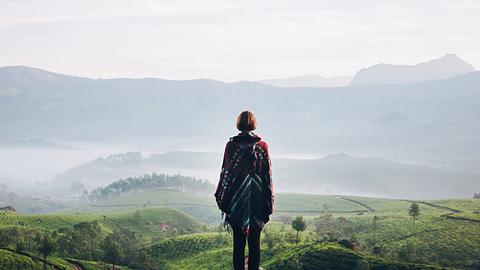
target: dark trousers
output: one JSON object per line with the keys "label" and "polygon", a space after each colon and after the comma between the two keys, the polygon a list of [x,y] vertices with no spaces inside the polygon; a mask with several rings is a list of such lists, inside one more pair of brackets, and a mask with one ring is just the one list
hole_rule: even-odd
{"label": "dark trousers", "polygon": [[248,270],[258,270],[260,262],[260,240],[261,230],[251,230],[247,239],[246,235],[242,232],[241,228],[236,226],[232,226],[233,234],[233,258],[234,270],[245,270],[245,263],[244,259],[246,242],[248,241],[249,254],[248,255]]}

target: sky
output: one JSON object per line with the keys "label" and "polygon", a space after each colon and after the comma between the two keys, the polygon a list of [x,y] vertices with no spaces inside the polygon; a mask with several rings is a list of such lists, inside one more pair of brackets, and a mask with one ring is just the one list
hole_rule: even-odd
{"label": "sky", "polygon": [[0,66],[25,65],[71,75],[99,78],[126,77],[156,77],[168,79],[208,78],[226,81],[255,80],[310,74],[328,76],[352,75],[360,69],[377,63],[414,64],[443,56],[447,53],[454,53],[480,69],[480,0],[404,0],[400,1],[382,0],[337,0],[333,1],[313,0],[241,0],[190,0],[137,0],[133,1],[117,0],[0,0]]}

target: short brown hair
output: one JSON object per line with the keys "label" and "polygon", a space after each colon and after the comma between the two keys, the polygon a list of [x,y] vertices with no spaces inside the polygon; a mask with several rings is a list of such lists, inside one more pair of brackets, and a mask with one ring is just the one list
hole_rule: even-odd
{"label": "short brown hair", "polygon": [[236,125],[238,130],[241,131],[251,131],[256,129],[257,125],[257,123],[255,115],[250,111],[242,111],[244,112],[240,113],[237,119]]}

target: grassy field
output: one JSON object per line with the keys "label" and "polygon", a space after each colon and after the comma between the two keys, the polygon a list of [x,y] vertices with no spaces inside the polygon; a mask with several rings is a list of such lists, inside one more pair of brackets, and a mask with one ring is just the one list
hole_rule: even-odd
{"label": "grassy field", "polygon": [[[182,211],[196,218],[203,223],[212,224],[218,224],[220,221],[220,212],[217,208],[213,195],[211,197],[197,196],[192,194],[168,190],[162,190],[149,192],[134,193],[124,196],[115,197],[104,201],[92,204],[87,204],[66,210],[63,212],[88,213],[98,213],[113,212],[137,209],[145,207],[168,207]],[[299,215],[314,216],[324,211],[341,214],[354,214],[368,212],[368,209],[357,203],[347,200],[342,196],[336,196],[307,194],[285,193],[277,193],[275,196],[275,211],[274,216],[286,216]],[[397,203],[399,208],[409,203],[393,200],[387,200],[379,199],[378,205],[385,203],[389,204],[384,208],[391,209]]]}
{"label": "grassy field", "polygon": [[[421,213],[414,225],[412,217],[407,213],[412,201],[351,196],[278,193],[275,198],[275,213],[266,228],[266,232],[282,234],[286,242],[279,246],[266,246],[265,232],[262,237],[262,265],[267,269],[294,269],[290,261],[294,261],[304,269],[316,269],[310,262],[314,261],[326,269],[436,269],[425,264],[464,269],[477,269],[480,263],[480,200],[471,199],[453,200],[418,201]],[[206,229],[203,224],[208,224],[211,231],[218,227],[220,220],[220,212],[216,207],[213,197],[202,197],[180,192],[164,190],[154,192],[136,193],[107,200],[100,203],[84,205],[61,212],[39,215],[23,215],[19,213],[0,212],[0,227],[12,226],[35,227],[52,230],[73,225],[83,221],[99,220],[106,235],[118,228],[127,228],[139,234],[145,248],[163,265],[167,265],[169,269],[228,269],[231,265],[231,236],[226,233],[211,232],[203,233]],[[331,214],[335,230],[340,231],[338,218],[345,218],[353,229],[352,235],[357,243],[355,252],[333,243],[317,241],[321,238],[315,225],[321,215]],[[294,240],[295,232],[291,229],[290,220],[297,215],[306,216],[307,230],[301,233],[301,242],[297,245]],[[25,264],[36,264],[26,257],[4,250],[4,261],[17,261]],[[76,261],[85,269],[97,270],[101,263]],[[373,216],[378,217],[374,238]],[[374,245],[378,255],[373,257]],[[168,224],[168,228],[162,228],[162,224]]]}
{"label": "grassy field", "polygon": [[179,210],[184,212],[204,223],[215,224],[220,222],[220,213],[217,208],[213,197],[197,196],[192,194],[169,190],[162,190],[156,191],[138,193],[134,193],[124,196],[116,197],[103,201],[97,203],[87,204],[64,210],[61,212],[80,213],[109,213],[121,211],[130,211],[147,207],[166,207]]}

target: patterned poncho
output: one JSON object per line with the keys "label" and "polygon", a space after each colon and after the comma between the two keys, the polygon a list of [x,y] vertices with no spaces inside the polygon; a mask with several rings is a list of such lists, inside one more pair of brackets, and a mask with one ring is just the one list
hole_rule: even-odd
{"label": "patterned poncho", "polygon": [[271,163],[266,142],[262,141],[260,137],[252,132],[243,132],[232,138],[231,137],[225,148],[225,152],[219,182],[215,194],[217,205],[225,216],[225,222],[233,226],[241,227],[244,233],[248,234],[251,229],[262,229],[265,224],[269,221],[269,216],[273,211],[273,205],[274,199],[271,175]]}

